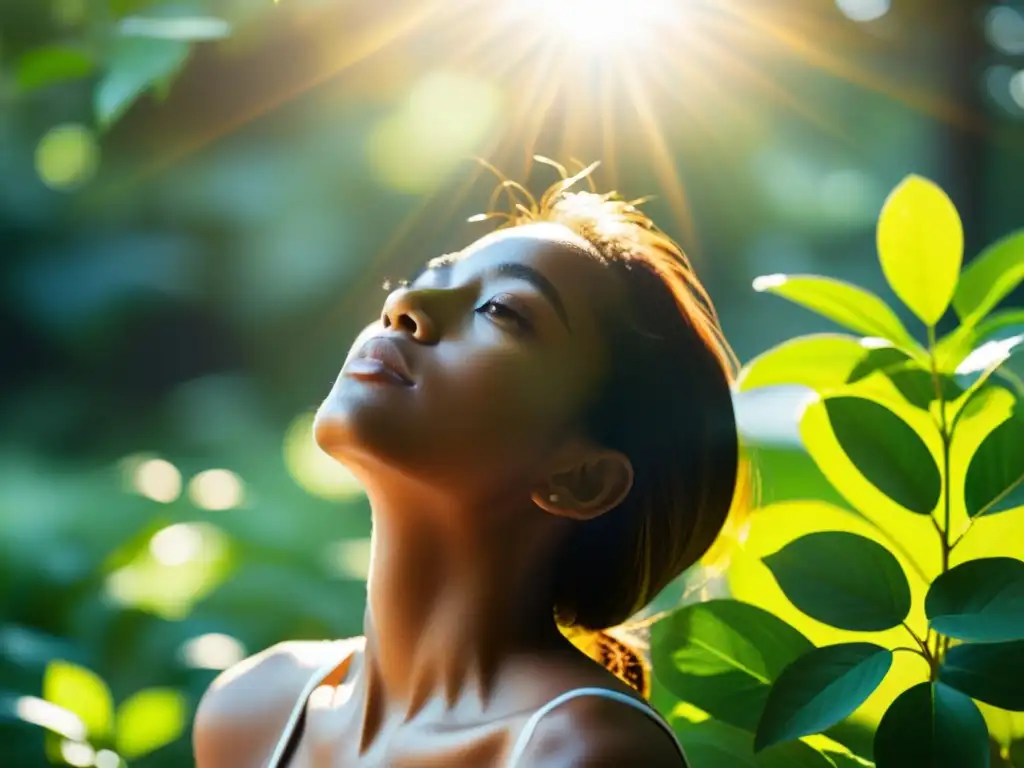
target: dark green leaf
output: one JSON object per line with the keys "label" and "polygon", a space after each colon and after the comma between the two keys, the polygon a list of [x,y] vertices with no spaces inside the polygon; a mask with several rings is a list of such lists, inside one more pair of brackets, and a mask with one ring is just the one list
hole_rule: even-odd
{"label": "dark green leaf", "polygon": [[106,126],[119,119],[138,97],[157,82],[172,76],[182,68],[188,56],[189,44],[178,40],[152,39],[133,37],[118,37],[109,60],[109,69],[97,88],[95,96],[96,115],[101,125]]}
{"label": "dark green leaf", "polygon": [[57,46],[48,46],[35,49],[22,56],[17,65],[17,82],[20,89],[25,92],[41,89],[57,83],[87,77],[93,72],[94,63],[91,57],[84,52],[77,49]]}
{"label": "dark green leaf", "polygon": [[926,597],[925,608],[931,627],[939,633],[962,640],[974,642],[1000,642],[1024,638],[1024,562],[1007,557],[981,559],[965,562],[940,575],[932,584]]}
{"label": "dark green leaf", "polygon": [[971,697],[1003,709],[1014,711],[1024,711],[1024,640],[1003,643],[969,644],[958,645],[950,648],[940,668],[940,680]]}
{"label": "dark green leaf", "polygon": [[789,600],[806,615],[838,628],[853,631],[881,631],[900,625],[910,611],[911,599],[909,584],[896,558],[879,543],[851,533],[835,531],[827,531],[809,534],[793,541],[764,560]]}
{"label": "dark green leaf", "polygon": [[834,279],[812,275],[785,275],[777,274],[759,277],[753,283],[754,290],[771,292],[803,306],[863,335],[886,339],[899,346],[913,350],[918,346],[891,308],[876,295],[859,287]]}
{"label": "dark green leaf", "polygon": [[901,694],[884,714],[876,732],[874,754],[877,768],[989,768],[988,734],[984,720],[976,705],[966,696],[941,683],[932,684],[926,682],[914,686]]}
{"label": "dark green leaf", "polygon": [[1018,231],[1001,239],[984,250],[963,269],[952,303],[957,314],[965,324],[970,325],[978,322],[990,311],[1024,279],[1024,231]]}
{"label": "dark green leaf", "polygon": [[847,378],[847,382],[854,383],[878,371],[886,372],[890,369],[908,363],[911,359],[909,355],[901,349],[891,346],[881,346],[869,350],[850,372]]}
{"label": "dark green leaf", "polygon": [[1009,747],[1009,755],[1011,763],[1015,768],[1024,768],[1024,739],[1016,741]]}
{"label": "dark green leaf", "polygon": [[964,490],[967,511],[971,517],[1001,512],[1024,505],[1024,420],[1014,414],[994,429],[980,444],[970,461],[966,475]]}
{"label": "dark green leaf", "polygon": [[868,698],[881,682],[892,664],[892,654],[890,650],[868,643],[847,643],[816,649],[794,661],[781,674],[770,691],[756,735],[755,746],[758,751],[774,744],[821,732],[847,717]]}
{"label": "dark green leaf", "polygon": [[750,731],[755,731],[770,685],[787,665],[814,647],[798,631],[768,612],[747,604],[730,600],[716,600],[680,608],[653,626],[652,633],[652,659],[656,676],[673,693],[719,719]]}
{"label": "dark green leaf", "polygon": [[901,506],[919,514],[930,514],[938,502],[941,489],[940,475],[934,459],[927,447],[911,426],[881,404],[860,397],[840,396],[825,399],[824,405],[836,439],[851,461],[866,479]]}
{"label": "dark green leaf", "polygon": [[[905,366],[888,373],[890,379],[900,392],[906,401],[915,407],[927,411],[931,402],[938,400],[934,379],[931,373],[916,367]],[[940,374],[938,378],[939,384],[939,391],[944,402],[952,402],[962,395],[963,391],[953,377]]]}

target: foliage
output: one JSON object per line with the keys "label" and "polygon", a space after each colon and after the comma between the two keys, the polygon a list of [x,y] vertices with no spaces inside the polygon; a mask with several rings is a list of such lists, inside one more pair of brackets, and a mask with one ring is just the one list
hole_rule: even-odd
{"label": "foliage", "polygon": [[[759,277],[754,286],[805,306],[864,336],[817,334],[791,339],[750,362],[740,375],[739,389],[797,383],[815,391],[799,419],[805,450],[854,512],[832,511],[824,502],[769,506],[754,515],[802,515],[804,530],[760,558],[786,599],[785,617],[804,615],[798,626],[833,628],[837,641],[816,647],[799,629],[765,608],[740,602],[720,601],[678,609],[659,623],[652,634],[655,672],[662,686],[729,729],[678,721],[680,736],[697,752],[718,750],[721,765],[773,765],[781,749],[812,736],[807,748],[838,767],[853,756],[826,748],[839,742],[882,768],[920,766],[972,768],[990,765],[990,739],[1005,756],[1021,753],[1024,742],[995,725],[995,709],[1024,712],[1024,566],[1018,541],[1012,555],[981,556],[965,550],[993,516],[1024,518],[1024,316],[1019,310],[992,311],[1024,277],[1024,231],[997,242],[962,270],[963,233],[958,213],[939,186],[913,175],[892,191],[879,218],[877,244],[882,269],[893,291],[926,328],[927,344],[919,344],[879,296],[834,279],[803,275]],[[922,658],[916,672],[927,676],[886,692],[870,749],[846,739],[847,727],[892,673],[898,652]],[[952,305],[961,323],[939,339],[936,326]]]}
{"label": "foliage", "polygon": [[105,0],[90,4],[88,16],[83,2],[79,11],[73,2],[59,7],[65,27],[59,43],[30,48],[17,57],[14,67],[14,80],[20,93],[24,94],[78,80],[92,78],[94,114],[98,126],[105,129],[118,120],[144,94],[151,91],[158,97],[165,96],[173,80],[183,68],[195,43],[225,38],[231,31],[231,23],[207,13],[201,1],[171,2]]}

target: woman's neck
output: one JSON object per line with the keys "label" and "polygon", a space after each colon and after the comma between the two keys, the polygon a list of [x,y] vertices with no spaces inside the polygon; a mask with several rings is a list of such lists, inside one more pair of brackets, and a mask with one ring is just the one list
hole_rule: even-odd
{"label": "woman's neck", "polygon": [[374,499],[374,527],[364,630],[367,640],[365,662],[368,719],[400,708],[408,719],[430,702],[441,700],[448,709],[468,694],[486,704],[503,661],[516,654],[543,652],[568,645],[555,626],[551,608],[549,574],[539,564],[550,561],[556,530],[541,517],[533,527],[520,520],[513,530],[497,528],[493,521],[510,519],[511,515],[448,511],[416,507],[423,499]]}

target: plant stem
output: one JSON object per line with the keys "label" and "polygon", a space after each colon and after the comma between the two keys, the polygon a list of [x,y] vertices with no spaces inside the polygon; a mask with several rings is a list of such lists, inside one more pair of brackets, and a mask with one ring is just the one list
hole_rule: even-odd
{"label": "plant stem", "polygon": [[[934,326],[928,325],[929,354],[933,384],[939,405],[939,424],[942,443],[942,457],[943,461],[942,478],[943,515],[944,523],[941,528],[934,515],[930,516],[936,531],[939,535],[942,552],[942,574],[949,570],[951,548],[956,545],[951,543],[951,503],[950,460],[952,431],[946,417],[945,402],[935,356],[936,339]],[[948,640],[936,634],[935,649],[930,659],[933,682],[938,676],[938,667],[948,647]]]}

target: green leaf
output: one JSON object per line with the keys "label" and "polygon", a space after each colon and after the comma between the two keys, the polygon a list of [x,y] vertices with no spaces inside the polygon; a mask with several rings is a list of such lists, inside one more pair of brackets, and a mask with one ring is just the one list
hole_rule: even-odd
{"label": "green leaf", "polygon": [[[874,350],[868,350],[857,337],[841,334],[822,333],[803,336],[788,340],[756,357],[743,367],[737,381],[737,388],[741,391],[762,387],[784,384],[796,384],[816,389],[838,385],[845,381],[859,361]],[[899,353],[905,360],[906,353]]]}
{"label": "green leaf", "polygon": [[852,462],[866,479],[898,504],[917,514],[930,514],[938,502],[941,490],[939,470],[931,453],[912,427],[884,406],[868,399],[851,396],[829,397],[823,401],[836,440]]}
{"label": "green leaf", "polygon": [[17,67],[17,81],[19,89],[24,92],[28,92],[44,88],[57,83],[86,77],[93,73],[94,63],[91,57],[81,50],[59,46],[47,46],[31,50],[20,58]]}
{"label": "green leaf", "polygon": [[806,535],[790,543],[774,554],[763,559],[787,597],[798,609],[817,620],[838,628],[853,631],[879,631],[898,626],[904,621],[911,607],[910,586],[896,558],[881,544],[855,534],[838,531],[824,531]]}
{"label": "green leaf", "polygon": [[1024,562],[1007,557],[974,560],[963,563],[940,575],[932,584],[926,597],[925,608],[932,629],[946,636],[972,642],[1000,642],[1024,638]]}
{"label": "green leaf", "polygon": [[139,691],[122,703],[117,712],[116,747],[118,753],[128,760],[139,758],[178,739],[184,733],[188,716],[185,698],[180,691],[164,688],[152,688]]}
{"label": "green leaf", "polygon": [[714,768],[835,768],[834,763],[817,750],[799,741],[773,747],[755,755],[752,734],[713,719],[696,723],[676,724],[675,729],[692,767],[701,768],[708,766]]}
{"label": "green leaf", "polygon": [[1024,766],[1024,740],[1020,740],[1013,743],[1009,748],[1009,755],[1012,765],[1016,768]]}
{"label": "green leaf", "polygon": [[109,69],[96,90],[95,103],[97,117],[101,126],[108,126],[120,118],[136,99],[154,84],[177,73],[183,66],[189,54],[189,43],[177,40],[118,37],[109,60]]}
{"label": "green leaf", "polygon": [[935,326],[950,304],[956,288],[963,257],[963,232],[960,218],[953,203],[937,184],[912,174],[902,181],[887,198],[880,215],[877,231],[877,245],[883,273],[897,296],[928,326]]}
{"label": "green leaf", "polygon": [[102,679],[88,669],[60,660],[56,660],[49,663],[46,668],[43,681],[43,698],[78,715],[84,724],[92,741],[107,738],[113,724],[113,701],[110,691]]}
{"label": "green leaf", "polygon": [[800,633],[773,615],[759,608],[732,600],[714,600],[681,608],[655,624],[652,631],[652,657],[655,674],[664,685],[676,695],[720,720],[753,732],[756,728],[770,685],[787,665],[814,647]]}
{"label": "green leaf", "polygon": [[933,684],[924,682],[904,691],[893,703],[882,718],[875,736],[874,755],[877,768],[989,768],[988,733],[983,719],[976,705],[966,696],[940,683]]}
{"label": "green leaf", "polygon": [[939,340],[935,347],[936,364],[941,372],[953,372],[971,351],[987,341],[1004,339],[1024,332],[1024,310],[1015,309],[996,312],[975,326],[963,324]]}
{"label": "green leaf", "polygon": [[958,366],[955,373],[958,383],[967,393],[968,399],[996,372],[1004,367],[1009,367],[1013,358],[1024,355],[1024,332],[1007,338],[989,340],[971,352]]}
{"label": "green leaf", "polygon": [[973,325],[983,318],[1024,279],[1024,231],[1018,231],[1001,239],[987,248],[967,265],[961,275],[953,300],[954,309],[964,324]]}
{"label": "green leaf", "polygon": [[904,351],[892,346],[880,346],[869,350],[851,371],[846,379],[847,383],[855,383],[873,373],[880,371],[887,373],[891,370],[907,363],[911,360],[910,356]]}
{"label": "green leaf", "polygon": [[774,744],[822,732],[852,714],[879,685],[892,664],[892,651],[870,643],[847,643],[816,649],[794,661],[782,672],[769,693],[755,738],[755,747],[758,751]]}
{"label": "green leaf", "polygon": [[970,460],[965,478],[964,493],[967,512],[972,517],[997,513],[1024,506],[1024,419],[1012,414],[985,437]]}
{"label": "green leaf", "polygon": [[863,335],[886,339],[898,346],[913,350],[919,347],[891,308],[877,296],[866,290],[842,281],[813,275],[784,275],[779,274],[759,277],[753,283],[754,290],[761,292],[766,291],[780,296],[809,309]]}
{"label": "green leaf", "polygon": [[957,645],[949,649],[939,671],[939,679],[961,692],[971,697],[1003,709],[1020,712],[1024,710],[1024,640],[1001,643],[969,644]]}
{"label": "green leaf", "polygon": [[[937,396],[934,379],[931,373],[914,365],[905,365],[895,370],[887,371],[887,375],[907,402],[917,408],[927,411],[931,403],[936,400]],[[939,391],[944,402],[951,402],[963,395],[963,391],[953,377],[941,373],[938,378],[939,382]]]}

